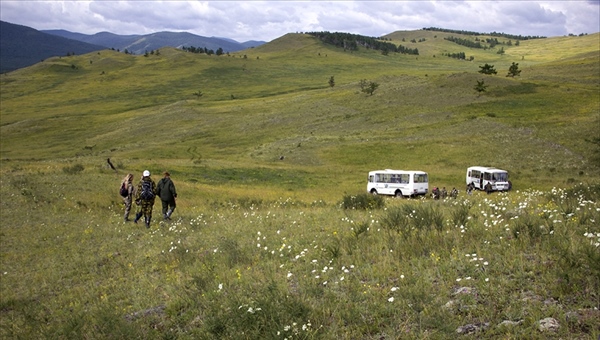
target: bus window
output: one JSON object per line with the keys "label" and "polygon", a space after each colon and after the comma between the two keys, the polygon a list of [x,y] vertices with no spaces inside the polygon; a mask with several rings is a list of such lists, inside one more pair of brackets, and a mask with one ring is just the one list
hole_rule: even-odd
{"label": "bus window", "polygon": [[414,182],[417,183],[428,183],[427,174],[415,174],[414,177]]}

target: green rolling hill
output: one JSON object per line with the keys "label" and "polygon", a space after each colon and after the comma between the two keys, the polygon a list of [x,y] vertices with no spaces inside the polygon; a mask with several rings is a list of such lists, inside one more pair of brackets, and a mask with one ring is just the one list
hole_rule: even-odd
{"label": "green rolling hill", "polygon": [[[181,179],[207,185],[226,185],[298,191],[310,195],[340,195],[340,191],[361,192],[367,171],[378,168],[418,169],[430,172],[431,185],[463,186],[464,171],[468,165],[489,165],[509,170],[516,187],[550,187],[599,177],[599,35],[526,40],[510,45],[486,49],[470,49],[443,38],[458,35],[431,31],[394,32],[384,38],[394,43],[419,50],[419,56],[394,53],[384,55],[379,51],[362,48],[354,52],[325,44],[310,35],[288,34],[265,45],[220,57],[188,53],[167,47],[149,56],[132,56],[108,50],[82,55],[51,59],[1,77],[1,124],[3,168],[11,163],[68,160],[101,161],[109,157],[133,169],[149,167],[174,169]],[[372,96],[361,92],[360,80],[380,84]],[[491,64],[499,73],[487,76],[478,72],[483,64]],[[522,75],[513,78],[506,76],[511,63],[517,63]],[[444,55],[463,51],[473,61],[459,60]],[[474,88],[478,81],[484,81],[487,90],[479,94]],[[327,83],[334,76],[335,87]]]}
{"label": "green rolling hill", "polygon": [[[0,77],[0,338],[51,339],[446,339],[461,336],[491,339],[564,338],[597,339],[600,332],[598,297],[600,252],[600,151],[600,35],[524,40],[510,45],[503,38],[495,48],[470,49],[445,39],[446,32],[413,31],[391,33],[385,41],[419,50],[419,55],[387,53],[364,47],[351,51],[329,45],[310,35],[289,34],[259,47],[217,57],[163,47],[153,54],[132,56],[110,50],[47,60]],[[156,182],[167,169],[177,187],[177,207],[171,221],[163,221],[161,200],[154,202],[151,226],[125,221],[123,200],[118,193],[121,180],[130,172],[136,181],[147,168]],[[428,171],[430,191],[435,185],[461,190],[455,199],[398,199],[366,194],[367,171],[387,168]],[[504,193],[464,192],[466,168],[475,164],[508,169],[514,190]],[[494,76],[478,73],[485,64],[498,70]],[[517,62],[520,76],[506,77],[512,64]],[[371,96],[360,89],[364,83],[377,85]],[[446,56],[462,52],[471,62]],[[134,202],[130,219],[139,209]]]}

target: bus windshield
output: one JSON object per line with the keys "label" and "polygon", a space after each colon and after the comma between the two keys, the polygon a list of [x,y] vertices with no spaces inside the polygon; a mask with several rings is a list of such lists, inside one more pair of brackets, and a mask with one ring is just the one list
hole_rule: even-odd
{"label": "bus windshield", "polygon": [[496,172],[492,174],[492,179],[493,181],[506,182],[508,181],[508,173],[504,172]]}

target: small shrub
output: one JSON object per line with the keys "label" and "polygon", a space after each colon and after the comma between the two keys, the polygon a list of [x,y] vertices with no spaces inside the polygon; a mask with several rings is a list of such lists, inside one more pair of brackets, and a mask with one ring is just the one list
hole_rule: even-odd
{"label": "small shrub", "polygon": [[511,231],[514,237],[518,239],[520,237],[529,237],[532,242],[542,236],[542,228],[540,228],[541,223],[535,218],[530,215],[523,215],[519,218],[514,220],[514,225]]}
{"label": "small shrub", "polygon": [[452,222],[453,222],[455,226],[466,226],[469,218],[469,214],[470,206],[468,205],[459,205],[458,207],[451,212]]}
{"label": "small shrub", "polygon": [[338,258],[341,254],[341,249],[340,244],[339,242],[335,242],[335,243],[327,245],[325,249],[326,249],[326,251],[331,258],[334,259]]}
{"label": "small shrub", "polygon": [[219,247],[225,255],[226,262],[229,268],[232,268],[238,265],[246,263],[249,261],[248,257],[245,253],[240,247],[237,241],[232,239],[227,238],[220,241]]}
{"label": "small shrub", "polygon": [[566,195],[575,197],[579,197],[584,200],[592,201],[596,201],[600,199],[600,183],[590,184],[583,184],[581,183],[569,189],[565,190]]}
{"label": "small shrub", "polygon": [[72,175],[75,174],[82,172],[84,170],[84,166],[80,164],[73,164],[75,165],[63,167],[63,171],[64,173]]}
{"label": "small shrub", "polygon": [[261,207],[263,205],[263,201],[262,199],[246,197],[241,197],[230,201],[230,205],[233,207],[239,207],[245,209],[249,209]]}
{"label": "small shrub", "polygon": [[372,209],[382,209],[385,205],[384,198],[378,195],[374,195],[367,193],[363,193],[356,195],[346,195],[343,199],[341,205],[343,209],[363,210]]}
{"label": "small shrub", "polygon": [[409,225],[407,216],[402,208],[398,207],[392,207],[386,211],[386,213],[383,217],[381,221],[382,225],[385,229],[399,233],[407,234],[407,226],[410,227]]}
{"label": "small shrub", "polygon": [[369,227],[369,223],[367,222],[358,222],[360,223],[356,223],[352,230],[353,235],[355,238],[359,238],[360,235],[365,233],[368,231]]}

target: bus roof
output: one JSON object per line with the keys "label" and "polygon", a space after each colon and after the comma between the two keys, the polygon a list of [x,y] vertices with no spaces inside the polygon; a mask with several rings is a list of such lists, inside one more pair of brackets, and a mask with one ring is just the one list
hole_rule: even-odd
{"label": "bus roof", "polygon": [[427,172],[416,170],[398,170],[390,169],[386,169],[384,170],[376,170],[368,172],[370,173],[425,173]]}
{"label": "bus roof", "polygon": [[489,172],[508,172],[508,171],[491,167],[479,166],[472,166],[467,169],[469,170],[475,170]]}

